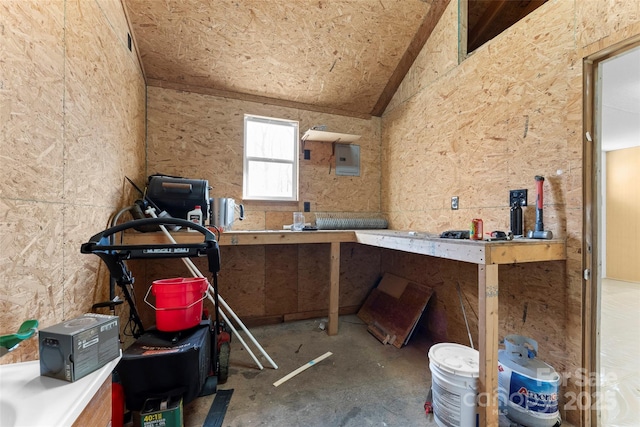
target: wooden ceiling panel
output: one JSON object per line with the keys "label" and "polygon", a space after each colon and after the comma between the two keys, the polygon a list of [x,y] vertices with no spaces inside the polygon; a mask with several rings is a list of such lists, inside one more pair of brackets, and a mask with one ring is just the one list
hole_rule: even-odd
{"label": "wooden ceiling panel", "polygon": [[265,99],[335,110],[355,115],[381,114],[378,101],[398,67],[415,37],[430,12],[432,1],[414,0],[159,0],[124,0],[149,84],[168,87],[187,87],[192,91],[200,88],[206,93],[213,91],[241,99]]}
{"label": "wooden ceiling panel", "polygon": [[468,0],[468,48],[469,52],[473,51],[489,40],[493,38],[509,27],[523,18],[548,0]]}

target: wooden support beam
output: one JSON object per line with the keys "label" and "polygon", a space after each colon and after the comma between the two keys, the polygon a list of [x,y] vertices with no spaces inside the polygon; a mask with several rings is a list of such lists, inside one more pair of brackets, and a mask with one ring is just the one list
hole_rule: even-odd
{"label": "wooden support beam", "polygon": [[425,18],[422,23],[390,78],[388,82],[371,113],[372,116],[381,116],[408,72],[438,23],[450,1],[451,0],[433,0]]}
{"label": "wooden support beam", "polygon": [[340,266],[340,242],[331,242],[330,269],[330,290],[329,313],[328,335],[336,335],[338,332],[339,304],[339,288]]}
{"label": "wooden support beam", "polygon": [[192,85],[189,84],[149,78],[147,84],[149,86],[163,88],[207,95],[230,99],[252,102],[303,110],[349,117],[359,118],[369,120],[371,115],[354,111],[350,111],[334,108],[298,102],[251,94],[229,91],[208,87]]}
{"label": "wooden support beam", "polygon": [[[325,317],[327,313],[326,308],[321,310],[315,310],[285,314],[283,316],[283,321],[285,322],[303,320],[312,319],[316,319]],[[339,315],[344,316],[358,313],[361,305],[351,305],[349,306],[345,306],[339,307]]]}
{"label": "wooden support beam", "polygon": [[479,397],[480,425],[486,427],[498,426],[498,325],[498,296],[499,292],[498,279],[498,264],[478,265],[479,326]]}

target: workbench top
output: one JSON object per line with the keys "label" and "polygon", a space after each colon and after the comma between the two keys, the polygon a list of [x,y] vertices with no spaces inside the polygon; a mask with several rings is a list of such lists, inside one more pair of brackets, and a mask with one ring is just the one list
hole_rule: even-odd
{"label": "workbench top", "polygon": [[[479,264],[503,264],[557,260],[566,259],[566,242],[561,239],[546,240],[534,239],[516,239],[508,241],[456,239],[439,238],[439,234],[417,231],[375,229],[377,230],[324,230],[306,231],[270,230],[227,231],[219,235],[219,246],[250,245],[294,244],[335,243],[355,242],[372,246]],[[124,244],[159,244],[168,242],[162,232],[137,233],[125,233]],[[202,233],[179,231],[171,234],[177,241],[183,243],[196,243],[203,240]]]}
{"label": "workbench top", "polygon": [[355,235],[358,243],[430,256],[479,264],[504,264],[559,260],[566,259],[566,242],[560,239],[550,240],[531,239],[497,240],[478,240],[441,238],[438,234],[422,232],[391,230],[356,230]]}

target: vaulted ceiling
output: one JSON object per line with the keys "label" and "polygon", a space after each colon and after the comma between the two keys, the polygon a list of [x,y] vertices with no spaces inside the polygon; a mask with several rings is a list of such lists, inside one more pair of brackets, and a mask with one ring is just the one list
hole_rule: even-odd
{"label": "vaulted ceiling", "polygon": [[[148,85],[189,91],[358,117],[380,116],[451,0],[124,0]],[[499,12],[511,3],[528,4],[537,1],[469,0],[469,24],[483,31],[499,18]]]}

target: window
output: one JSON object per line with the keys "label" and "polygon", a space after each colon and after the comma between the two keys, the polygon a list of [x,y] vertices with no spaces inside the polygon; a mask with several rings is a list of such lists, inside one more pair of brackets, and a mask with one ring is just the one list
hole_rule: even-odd
{"label": "window", "polygon": [[244,151],[243,184],[243,199],[297,201],[298,197],[298,122],[294,121],[249,115],[244,116]]}

